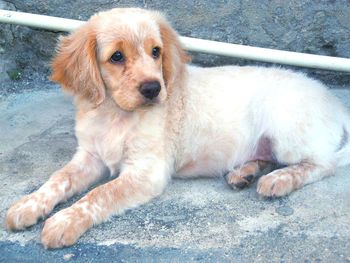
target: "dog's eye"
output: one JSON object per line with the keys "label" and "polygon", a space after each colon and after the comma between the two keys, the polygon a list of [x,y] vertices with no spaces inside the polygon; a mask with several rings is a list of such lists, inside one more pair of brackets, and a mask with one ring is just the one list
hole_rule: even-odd
{"label": "dog's eye", "polygon": [[111,56],[110,61],[113,63],[119,63],[124,62],[124,56],[122,52],[118,51],[117,51]]}
{"label": "dog's eye", "polygon": [[158,57],[159,59],[160,53],[160,48],[158,47],[154,47],[152,50],[152,54],[153,58],[157,59]]}

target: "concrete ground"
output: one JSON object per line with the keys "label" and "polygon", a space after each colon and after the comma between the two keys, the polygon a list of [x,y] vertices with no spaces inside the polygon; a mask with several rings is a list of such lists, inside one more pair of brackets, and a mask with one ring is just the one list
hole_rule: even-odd
{"label": "concrete ground", "polygon": [[[336,176],[330,177],[299,190],[287,197],[278,199],[265,199],[258,196],[255,190],[256,184],[251,188],[239,191],[230,189],[222,178],[182,180],[174,179],[162,196],[147,204],[127,212],[91,229],[72,247],[59,250],[45,251],[39,241],[43,221],[25,231],[13,233],[7,232],[1,223],[0,230],[0,262],[176,262],[350,262],[350,167],[345,167],[338,170]],[[42,89],[8,94],[0,98],[0,220],[4,220],[5,214],[11,203],[36,189],[45,182],[51,173],[65,164],[71,157],[76,146],[73,129],[74,121],[74,110],[70,99],[62,95],[57,86],[44,81],[34,85],[43,85]],[[350,107],[350,91],[345,89],[337,89],[333,91]],[[57,207],[55,212],[72,204],[78,197]]]}

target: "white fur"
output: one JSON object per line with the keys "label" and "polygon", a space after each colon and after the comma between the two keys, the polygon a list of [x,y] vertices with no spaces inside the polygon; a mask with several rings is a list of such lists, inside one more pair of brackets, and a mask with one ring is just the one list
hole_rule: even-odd
{"label": "white fur", "polygon": [[[350,118],[344,107],[333,97],[321,83],[302,74],[278,68],[246,67],[231,66],[212,68],[204,68],[189,66],[187,79],[185,83],[183,97],[184,105],[181,111],[182,118],[179,127],[180,133],[169,135],[165,122],[176,123],[166,112],[167,107],[163,105],[154,106],[145,113],[149,117],[138,118],[138,112],[124,113],[117,108],[108,115],[99,116],[96,112],[96,118],[78,120],[77,129],[80,146],[96,152],[111,171],[117,171],[125,159],[132,163],[133,154],[137,155],[134,165],[141,165],[140,154],[144,160],[152,161],[153,149],[148,149],[148,141],[156,141],[165,155],[156,157],[169,163],[171,175],[188,176],[213,175],[231,170],[235,167],[243,165],[253,155],[260,137],[264,135],[273,140],[275,157],[280,163],[293,164],[306,160],[325,166],[335,166],[339,164],[347,164],[350,159],[339,154],[350,148],[346,145],[339,153],[335,152],[343,135],[343,127],[350,132]],[[113,137],[109,141],[95,140],[95,149],[91,148],[91,136],[98,136],[102,133],[104,138]],[[134,150],[130,156],[122,150],[130,147]],[[126,118],[121,124],[113,121],[121,118]],[[191,169],[184,169],[187,163],[192,163]],[[111,101],[104,104],[111,108]],[[95,128],[86,129],[85,125]]]}

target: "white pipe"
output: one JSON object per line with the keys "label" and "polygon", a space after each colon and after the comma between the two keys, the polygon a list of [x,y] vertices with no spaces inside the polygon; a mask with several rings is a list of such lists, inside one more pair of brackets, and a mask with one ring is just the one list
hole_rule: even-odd
{"label": "white pipe", "polygon": [[[185,49],[190,51],[201,52],[232,57],[248,59],[274,63],[313,68],[346,72],[350,72],[350,59],[346,58],[334,57],[308,54],[286,51],[232,44],[207,40],[185,37],[179,37]],[[27,13],[4,10],[0,10],[0,22],[22,25],[40,28],[55,31],[72,31],[83,24],[84,21],[75,20]]]}
{"label": "white pipe", "polygon": [[80,26],[86,22],[82,21],[55,17],[50,16],[40,15],[28,13],[3,10],[0,9],[0,22],[20,25],[33,27],[50,30],[55,31],[72,31]]}
{"label": "white pipe", "polygon": [[334,57],[309,54],[271,49],[263,48],[240,45],[192,38],[182,37],[181,39],[185,48],[192,51],[209,53],[214,54],[260,61],[290,65],[304,67],[347,72],[350,72],[350,59],[346,58]]}

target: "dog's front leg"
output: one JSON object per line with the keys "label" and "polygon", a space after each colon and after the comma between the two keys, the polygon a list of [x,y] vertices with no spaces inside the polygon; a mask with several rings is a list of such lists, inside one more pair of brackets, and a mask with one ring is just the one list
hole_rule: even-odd
{"label": "dog's front leg", "polygon": [[24,197],[11,206],[7,213],[6,220],[6,225],[8,229],[13,230],[23,229],[36,223],[39,219],[48,215],[58,203],[66,200],[75,194],[86,189],[89,186],[95,182],[102,175],[105,168],[102,162],[98,158],[83,150],[79,149],[71,161],[61,169],[55,172],[45,184],[36,191]]}
{"label": "dog's front leg", "polygon": [[[118,178],[96,188],[70,207],[60,211],[50,218],[46,220],[42,233],[41,240],[45,248],[57,248],[71,245],[75,243],[79,237],[93,225],[104,221],[110,216],[114,214],[119,214],[127,209],[140,205],[161,194],[167,183],[170,174],[164,161],[151,159],[153,161],[143,160],[137,163],[144,167],[137,168],[132,165],[125,167],[122,170]],[[151,167],[146,163],[151,161]]]}

